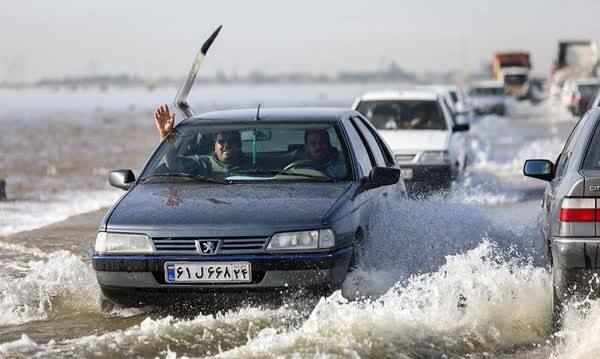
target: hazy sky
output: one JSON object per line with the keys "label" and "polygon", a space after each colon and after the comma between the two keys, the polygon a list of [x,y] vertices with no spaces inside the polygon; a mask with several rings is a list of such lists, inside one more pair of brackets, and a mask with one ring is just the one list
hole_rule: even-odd
{"label": "hazy sky", "polygon": [[58,0],[46,1],[0,0],[0,80],[35,80],[39,77],[123,72],[145,76],[181,76],[188,70],[194,55],[206,37],[221,23],[224,27],[205,64],[201,74],[211,75],[220,70],[245,74],[256,68],[271,72],[290,71],[306,71],[332,73],[344,69],[375,69],[393,60],[406,69],[421,72],[464,68],[470,70],[478,68],[498,49],[526,49],[532,52],[535,73],[547,74],[555,54],[557,39],[588,38],[600,40],[600,0],[511,0],[489,1],[482,0],[342,1],[311,0],[291,1],[278,0],[212,1],[205,0],[185,1],[118,0],[84,1]]}

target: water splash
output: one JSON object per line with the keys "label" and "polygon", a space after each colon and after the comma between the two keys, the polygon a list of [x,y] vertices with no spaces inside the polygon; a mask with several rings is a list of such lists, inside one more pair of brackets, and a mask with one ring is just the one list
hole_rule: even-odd
{"label": "water splash", "polygon": [[78,310],[97,311],[100,307],[100,293],[93,269],[79,257],[67,251],[59,251],[48,254],[47,260],[29,262],[25,271],[19,278],[4,278],[0,283],[0,326],[20,324],[33,321],[47,319],[51,313],[57,314],[64,308],[64,315],[71,315],[74,307]]}

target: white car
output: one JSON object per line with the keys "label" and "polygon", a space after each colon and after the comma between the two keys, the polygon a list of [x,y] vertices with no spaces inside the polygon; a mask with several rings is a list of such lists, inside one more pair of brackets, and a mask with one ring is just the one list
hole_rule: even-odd
{"label": "white car", "polygon": [[440,189],[448,189],[452,181],[467,167],[467,140],[462,132],[469,130],[469,124],[457,124],[443,97],[433,90],[405,90],[367,93],[356,99],[352,107],[368,119],[377,129],[394,153],[395,158],[402,170],[402,175],[410,191],[419,193]]}
{"label": "white car", "polygon": [[484,81],[473,84],[470,88],[469,93],[476,114],[480,115],[489,114],[495,114],[503,116],[507,113],[508,103],[508,96],[506,95],[503,83],[495,81]]}

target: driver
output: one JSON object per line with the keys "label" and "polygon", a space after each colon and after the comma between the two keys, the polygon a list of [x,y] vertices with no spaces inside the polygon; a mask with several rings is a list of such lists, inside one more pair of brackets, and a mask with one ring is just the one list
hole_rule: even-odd
{"label": "driver", "polygon": [[310,129],[305,131],[305,160],[300,162],[297,168],[312,168],[325,173],[329,176],[335,178],[341,178],[346,176],[347,169],[341,153],[335,148],[331,146],[329,134],[326,129]]}
{"label": "driver", "polygon": [[431,110],[427,105],[421,105],[416,108],[414,118],[409,121],[411,129],[433,129],[432,115]]}
{"label": "driver", "polygon": [[[168,151],[168,155],[165,156],[165,164],[169,170],[173,171],[180,170],[184,172],[190,172],[189,167],[195,167],[193,173],[198,171],[204,175],[210,175],[225,178],[238,171],[251,168],[251,164],[249,160],[242,155],[242,145],[241,136],[238,131],[221,131],[216,134],[214,144],[214,150],[212,154],[206,155],[195,155],[182,157],[177,155],[174,151]],[[155,120],[161,140],[165,138],[173,128],[174,124],[174,114],[171,114],[167,105],[159,106],[155,111]],[[185,163],[190,160],[193,163]]]}

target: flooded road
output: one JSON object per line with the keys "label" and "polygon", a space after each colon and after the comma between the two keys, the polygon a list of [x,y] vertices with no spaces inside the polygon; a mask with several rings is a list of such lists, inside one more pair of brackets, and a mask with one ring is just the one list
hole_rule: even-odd
{"label": "flooded road", "polygon": [[[360,267],[349,275],[342,290],[327,298],[309,299],[294,293],[285,294],[284,303],[251,303],[227,311],[204,313],[199,308],[133,308],[105,307],[88,258],[103,211],[123,192],[108,187],[105,174],[108,168],[140,168],[158,140],[151,118],[151,107],[171,97],[166,93],[100,94],[74,108],[60,108],[45,94],[29,94],[37,100],[41,109],[25,114],[5,105],[0,122],[11,121],[16,132],[2,135],[0,177],[7,177],[9,201],[0,204],[0,357],[116,357],[318,357],[508,357],[512,358],[589,357],[600,344],[592,335],[600,325],[600,305],[592,301],[587,317],[569,310],[563,332],[551,333],[551,276],[545,265],[545,254],[538,227],[539,206],[545,183],[521,176],[525,158],[556,158],[576,119],[546,105],[516,104],[511,117],[488,116],[476,120],[470,131],[469,169],[447,195],[435,195],[420,201],[381,202],[372,209],[376,212]],[[262,88],[248,92],[245,88],[213,90],[234,99],[229,103],[211,100],[197,106],[205,109],[254,106],[256,101],[268,99],[266,105],[350,105],[354,96],[376,87],[357,85],[322,89]]]}

